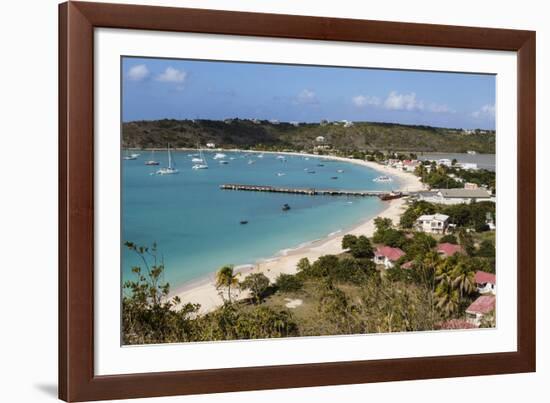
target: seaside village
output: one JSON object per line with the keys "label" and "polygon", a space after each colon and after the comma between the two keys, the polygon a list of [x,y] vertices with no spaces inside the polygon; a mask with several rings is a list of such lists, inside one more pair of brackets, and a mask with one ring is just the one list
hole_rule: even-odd
{"label": "seaside village", "polygon": [[[451,259],[458,256],[470,256],[477,255],[493,259],[490,272],[484,271],[482,263],[474,273],[475,293],[477,297],[465,308],[463,318],[448,320],[440,326],[449,329],[459,329],[480,327],[489,316],[494,325],[496,296],[496,275],[494,271],[494,233],[496,229],[494,207],[495,202],[494,173],[479,174],[477,164],[445,159],[423,161],[402,156],[399,158],[388,158],[380,163],[398,171],[408,172],[420,176],[427,189],[408,193],[407,202],[408,208],[407,212],[416,211],[412,221],[405,220],[405,226],[410,226],[411,231],[404,236],[410,239],[414,237],[413,232],[428,234],[438,241],[433,250],[443,259]],[[397,266],[404,271],[414,269],[415,261],[406,259],[407,253],[399,247],[381,244],[376,247],[373,261],[387,270]],[[477,222],[460,220],[460,215],[467,211],[478,216]],[[483,249],[481,254],[476,252],[476,239],[482,242],[477,245],[478,249]],[[453,187],[449,188],[437,187],[443,185],[448,186],[450,181]],[[467,240],[459,241],[460,235],[466,236]],[[488,239],[492,239],[493,244],[489,245]],[[433,183],[433,176],[437,176],[435,183]],[[402,217],[401,221],[402,227],[404,222]]]}

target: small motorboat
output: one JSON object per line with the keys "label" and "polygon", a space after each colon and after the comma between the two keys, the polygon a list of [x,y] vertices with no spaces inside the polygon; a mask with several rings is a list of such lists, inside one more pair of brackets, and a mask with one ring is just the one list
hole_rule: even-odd
{"label": "small motorboat", "polygon": [[374,179],[373,178],[373,182],[391,182],[393,181],[392,178],[389,177],[385,175],[383,175],[378,177]]}
{"label": "small motorboat", "polygon": [[122,159],[127,160],[135,160],[141,155],[137,153],[133,153],[128,155],[127,155]]}
{"label": "small motorboat", "polygon": [[240,223],[242,225],[248,224],[248,221],[246,220],[241,220]]}
{"label": "small motorboat", "polygon": [[324,164],[318,163],[320,164],[317,164],[318,167],[324,167]]}
{"label": "small motorboat", "polygon": [[282,211],[287,211],[291,209],[291,208],[288,204],[284,204],[282,207]]}
{"label": "small motorboat", "polygon": [[159,162],[155,160],[155,150],[152,150],[152,152],[151,159],[145,162],[145,165],[148,166],[154,166],[159,165]]}
{"label": "small motorboat", "polygon": [[337,171],[338,173],[342,173],[345,171],[342,169],[338,169]]}
{"label": "small motorboat", "polygon": [[315,174],[316,172],[317,171],[309,170],[306,172],[309,174]]}
{"label": "small motorboat", "polygon": [[335,180],[339,178],[336,176],[334,176],[329,179]]}
{"label": "small motorboat", "polygon": [[228,161],[222,160],[221,160],[218,162],[221,164],[225,164],[223,165],[228,164]]}

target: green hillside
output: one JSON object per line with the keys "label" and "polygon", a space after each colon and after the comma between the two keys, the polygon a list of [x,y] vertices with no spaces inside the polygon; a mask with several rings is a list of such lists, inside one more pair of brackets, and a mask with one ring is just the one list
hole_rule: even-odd
{"label": "green hillside", "polygon": [[[340,151],[362,150],[464,152],[472,150],[482,153],[495,153],[495,131],[484,132],[478,131],[468,134],[459,129],[452,129],[384,123],[358,122],[350,127],[344,127],[343,123],[322,125],[315,123],[303,123],[296,126],[289,123],[273,123],[266,121],[258,121],[235,119],[228,121],[200,120],[177,120],[165,119],[154,121],[140,121],[123,123],[123,147],[139,148],[166,147],[167,143],[174,147],[193,147],[197,144],[215,143],[217,147],[230,148],[289,150],[311,150],[319,144],[326,144]],[[324,143],[316,141],[317,136],[324,136]]]}

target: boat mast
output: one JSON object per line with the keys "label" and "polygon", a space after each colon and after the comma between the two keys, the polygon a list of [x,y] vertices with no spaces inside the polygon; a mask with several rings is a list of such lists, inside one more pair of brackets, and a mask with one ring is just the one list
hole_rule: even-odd
{"label": "boat mast", "polygon": [[170,145],[168,145],[168,168],[171,169],[172,169],[172,162],[171,158]]}

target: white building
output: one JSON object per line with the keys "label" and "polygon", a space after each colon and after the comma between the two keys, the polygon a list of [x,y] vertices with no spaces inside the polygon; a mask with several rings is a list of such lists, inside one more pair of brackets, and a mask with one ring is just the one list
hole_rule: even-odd
{"label": "white building", "polygon": [[342,120],[343,125],[347,128],[347,127],[351,127],[355,124],[351,121],[346,120]]}
{"label": "white building", "polygon": [[445,159],[441,159],[437,160],[437,165],[441,165],[449,167],[453,166],[452,165],[452,160],[443,158]]}
{"label": "white building", "polygon": [[207,149],[208,148],[214,148],[216,147],[215,143],[210,143],[212,142],[206,144]]}
{"label": "white building", "polygon": [[434,214],[432,215],[423,215],[418,218],[415,223],[415,229],[427,233],[432,233],[441,234],[445,233],[448,227],[449,223],[449,216],[442,214]]}
{"label": "white building", "polygon": [[430,192],[423,192],[418,194],[418,199],[432,203],[445,204],[461,204],[465,203],[468,204],[474,201],[488,201],[495,202],[496,200],[494,196],[492,196],[490,192],[485,189],[464,189],[457,188],[453,189],[441,189]]}
{"label": "white building", "polygon": [[325,137],[323,136],[317,136],[315,140],[317,141],[315,142],[321,142],[319,143],[325,142]]}
{"label": "white building", "polygon": [[478,168],[477,164],[476,163],[462,162],[456,165],[462,169],[467,170],[477,170]]}
{"label": "white building", "polygon": [[417,166],[421,165],[421,162],[417,160],[404,160],[402,163],[402,169],[405,171],[410,172],[414,172],[417,167]]}

